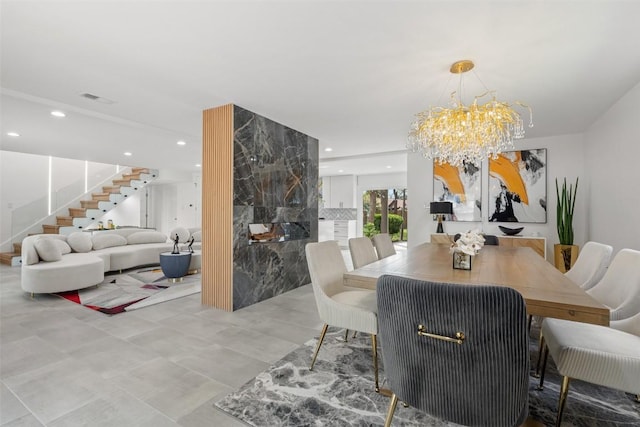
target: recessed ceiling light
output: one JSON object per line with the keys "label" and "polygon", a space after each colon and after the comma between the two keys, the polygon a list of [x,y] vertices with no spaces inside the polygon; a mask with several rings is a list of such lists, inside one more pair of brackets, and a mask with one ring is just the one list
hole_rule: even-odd
{"label": "recessed ceiling light", "polygon": [[97,102],[105,104],[111,104],[115,103],[115,101],[89,93],[81,93],[80,96],[87,99]]}
{"label": "recessed ceiling light", "polygon": [[50,112],[52,116],[61,118],[66,117],[66,114],[64,112],[56,110]]}
{"label": "recessed ceiling light", "polygon": [[124,152],[123,154],[126,156],[132,156],[132,153],[130,152]]}
{"label": "recessed ceiling light", "polygon": [[20,135],[19,133],[15,132],[7,132],[7,135],[13,137],[19,137]]}
{"label": "recessed ceiling light", "polygon": [[319,166],[319,169],[324,169],[330,167],[326,165],[321,165],[323,166]]}
{"label": "recessed ceiling light", "polygon": [[195,167],[201,167],[201,164],[196,164]]}
{"label": "recessed ceiling light", "polygon": [[386,168],[388,169],[393,168],[389,165],[387,165]]}
{"label": "recessed ceiling light", "polygon": [[329,147],[328,147],[323,151],[328,152],[334,151],[333,150],[333,149]]}
{"label": "recessed ceiling light", "polygon": [[339,172],[340,173],[341,173],[345,171],[341,169],[337,171]]}
{"label": "recessed ceiling light", "polygon": [[186,142],[182,140],[178,141],[177,140],[177,145],[183,146],[186,145]]}

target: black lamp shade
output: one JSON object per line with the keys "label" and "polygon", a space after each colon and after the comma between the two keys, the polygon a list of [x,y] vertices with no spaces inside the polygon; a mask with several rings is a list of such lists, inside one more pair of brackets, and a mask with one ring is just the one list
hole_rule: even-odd
{"label": "black lamp shade", "polygon": [[445,202],[431,202],[430,205],[430,213],[433,214],[453,214],[453,206],[452,202],[448,202],[444,201]]}

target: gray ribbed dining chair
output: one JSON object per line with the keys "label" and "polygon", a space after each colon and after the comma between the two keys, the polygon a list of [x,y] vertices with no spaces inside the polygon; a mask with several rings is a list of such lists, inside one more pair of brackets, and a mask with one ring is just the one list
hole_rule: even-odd
{"label": "gray ribbed dining chair", "polygon": [[377,255],[371,239],[367,237],[360,237],[356,238],[352,238],[348,240],[349,248],[354,269],[356,269],[376,261],[378,260],[378,255]]}
{"label": "gray ribbed dining chair", "polygon": [[476,286],[436,283],[385,275],[377,281],[378,327],[386,376],[393,394],[385,426],[390,426],[398,400],[441,419],[464,425],[493,426],[518,426],[526,420],[528,412],[529,365],[528,336],[525,304],[521,295],[511,288],[494,286]]}
{"label": "gray ribbed dining chair", "polygon": [[378,259],[382,259],[396,254],[394,246],[390,236],[388,233],[381,233],[373,236],[372,240],[377,254]]}

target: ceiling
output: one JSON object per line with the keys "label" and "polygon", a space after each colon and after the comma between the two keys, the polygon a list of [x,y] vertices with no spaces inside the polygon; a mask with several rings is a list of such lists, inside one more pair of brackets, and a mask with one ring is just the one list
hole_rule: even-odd
{"label": "ceiling", "polygon": [[[413,114],[432,105],[444,105],[457,84],[448,70],[451,63],[461,59],[472,59],[477,67],[465,77],[463,94],[468,102],[487,89],[496,89],[501,100],[525,102],[533,107],[535,127],[527,130],[527,138],[582,132],[640,80],[640,40],[636,30],[640,2],[624,1],[387,1],[181,1],[167,2],[135,1],[119,2],[1,1],[1,149],[107,163],[195,171],[201,156],[201,110],[231,102],[320,139],[321,175],[388,173],[406,171],[405,142]],[[96,102],[80,96],[88,92],[111,102]],[[66,112],[64,119],[49,116],[52,108]],[[9,131],[20,133],[19,137],[6,136]]]}

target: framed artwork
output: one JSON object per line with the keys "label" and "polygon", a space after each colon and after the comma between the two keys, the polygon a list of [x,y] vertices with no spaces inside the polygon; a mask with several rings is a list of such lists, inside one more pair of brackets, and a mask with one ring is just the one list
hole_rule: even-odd
{"label": "framed artwork", "polygon": [[531,149],[516,151],[504,152],[498,155],[496,159],[489,159],[489,189],[488,218],[490,222],[547,223],[547,211],[546,177],[547,171],[546,149]]}
{"label": "framed artwork", "polygon": [[453,203],[453,215],[447,215],[447,220],[460,221],[482,221],[481,208],[481,166],[473,163],[467,162],[457,167],[447,163],[440,163],[435,160],[433,166],[434,176],[433,189],[434,201],[449,201]]}

